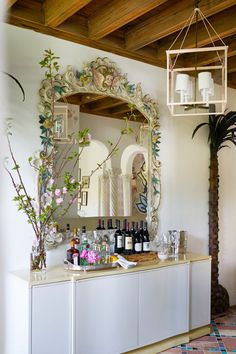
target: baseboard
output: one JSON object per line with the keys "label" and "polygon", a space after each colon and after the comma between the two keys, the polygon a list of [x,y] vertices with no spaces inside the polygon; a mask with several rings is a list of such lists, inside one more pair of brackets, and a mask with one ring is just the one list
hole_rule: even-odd
{"label": "baseboard", "polygon": [[186,343],[188,343],[190,340],[198,338],[205,335],[209,334],[211,330],[209,325],[194,329],[189,332],[175,336],[159,342],[146,346],[124,353],[122,354],[156,354],[175,346]]}

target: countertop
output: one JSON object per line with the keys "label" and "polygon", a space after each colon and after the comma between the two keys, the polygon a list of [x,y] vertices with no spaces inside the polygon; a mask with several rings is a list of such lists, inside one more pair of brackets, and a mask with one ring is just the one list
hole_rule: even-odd
{"label": "countertop", "polygon": [[27,270],[18,271],[10,273],[12,274],[20,279],[29,283],[29,286],[32,286],[44,284],[48,284],[56,282],[75,281],[99,277],[107,276],[111,276],[136,272],[145,271],[158,268],[172,266],[180,264],[201,261],[210,259],[211,257],[207,255],[204,255],[189,253],[179,256],[175,258],[170,258],[162,261],[158,259],[155,261],[139,264],[133,268],[125,269],[119,266],[112,268],[100,270],[86,271],[73,271],[64,269],[63,265],[55,267],[47,268],[46,272],[40,272],[38,273]]}

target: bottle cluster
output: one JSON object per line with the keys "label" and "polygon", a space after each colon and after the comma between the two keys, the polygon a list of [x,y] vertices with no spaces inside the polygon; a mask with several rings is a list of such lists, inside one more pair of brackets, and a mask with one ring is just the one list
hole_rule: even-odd
{"label": "bottle cluster", "polygon": [[[82,232],[76,228],[73,230],[73,234],[70,243],[70,247],[67,251],[67,260],[74,265],[93,265],[104,264],[112,262],[114,252],[115,253],[127,255],[136,254],[150,251],[150,244],[149,235],[146,222],[132,222],[130,228],[130,224],[125,218],[123,222],[123,228],[120,227],[120,220],[115,220],[115,228],[112,224],[112,219],[108,219],[106,230],[104,220],[99,219],[97,228],[91,233],[86,232],[86,227],[82,226]],[[69,224],[67,224],[66,237],[70,238],[71,233]]]}
{"label": "bottle cluster", "polygon": [[120,229],[120,221],[116,219],[116,231],[114,235],[115,241],[115,245],[114,249],[115,253],[127,255],[134,254],[138,254],[144,252],[150,252],[150,242],[149,235],[146,222],[141,221],[140,224],[137,222],[132,222],[130,228],[130,223],[124,218],[123,225],[123,230]]}

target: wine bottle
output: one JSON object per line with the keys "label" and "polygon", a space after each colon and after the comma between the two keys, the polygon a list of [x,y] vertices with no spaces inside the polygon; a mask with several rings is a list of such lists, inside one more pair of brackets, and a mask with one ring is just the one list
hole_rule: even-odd
{"label": "wine bottle", "polygon": [[123,222],[122,234],[123,236],[123,253],[124,251],[124,247],[125,239],[125,235],[127,227],[127,219],[124,219]]}
{"label": "wine bottle", "polygon": [[113,229],[112,220],[113,219],[108,219],[107,222],[107,228],[108,230],[112,230]]}
{"label": "wine bottle", "polygon": [[98,225],[96,229],[97,230],[101,230],[101,219],[98,219]]}
{"label": "wine bottle", "polygon": [[127,228],[125,232],[124,243],[124,253],[125,255],[129,255],[133,253],[133,243],[132,236],[130,231],[129,222],[127,224]]}
{"label": "wine bottle", "polygon": [[149,233],[147,227],[147,222],[145,222],[144,225],[142,240],[143,240],[143,252],[149,252],[150,250],[150,242]]}
{"label": "wine bottle", "polygon": [[134,250],[135,241],[134,243],[135,239],[135,222],[132,222],[131,225],[131,229],[130,230],[132,237],[133,249],[133,253],[135,253],[135,248]]}
{"label": "wine bottle", "polygon": [[102,220],[101,225],[101,230],[105,230],[105,224],[104,220]]}
{"label": "wine bottle", "polygon": [[135,254],[136,252],[138,254],[142,252],[142,241],[141,236],[139,230],[139,225],[137,221],[136,226],[134,238],[134,248]]}
{"label": "wine bottle", "polygon": [[123,253],[123,235],[121,230],[120,229],[120,220],[117,219],[116,222],[116,229],[117,229],[114,235],[115,243],[114,252],[119,254]]}

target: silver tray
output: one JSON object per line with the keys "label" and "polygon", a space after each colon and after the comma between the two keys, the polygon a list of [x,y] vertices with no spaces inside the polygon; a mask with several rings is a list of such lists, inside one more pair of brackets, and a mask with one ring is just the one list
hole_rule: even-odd
{"label": "silver tray", "polygon": [[76,266],[69,262],[70,261],[64,260],[64,268],[65,270],[76,271],[85,271],[96,270],[100,270],[110,268],[120,267],[119,266],[117,262],[103,264],[93,265],[80,265]]}

